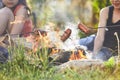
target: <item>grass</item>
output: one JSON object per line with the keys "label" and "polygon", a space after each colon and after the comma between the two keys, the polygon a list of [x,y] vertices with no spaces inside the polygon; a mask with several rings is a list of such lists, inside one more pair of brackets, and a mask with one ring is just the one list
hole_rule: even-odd
{"label": "grass", "polygon": [[[56,67],[50,63],[52,63],[53,62],[49,62],[47,49],[43,49],[37,52],[32,55],[28,56],[31,58],[29,59],[26,58],[29,57],[25,55],[26,52],[24,47],[22,46],[18,46],[20,47],[13,48],[11,49],[10,47],[9,52],[11,56],[12,54],[12,56],[8,62],[3,64],[0,64],[0,80],[120,80],[120,76],[119,78],[120,72],[120,65],[116,66],[108,67],[107,65],[106,68],[102,69],[97,69],[85,70],[75,71],[70,69],[66,69],[66,71],[62,72],[57,72]],[[104,63],[108,65],[109,61],[108,63]]]}

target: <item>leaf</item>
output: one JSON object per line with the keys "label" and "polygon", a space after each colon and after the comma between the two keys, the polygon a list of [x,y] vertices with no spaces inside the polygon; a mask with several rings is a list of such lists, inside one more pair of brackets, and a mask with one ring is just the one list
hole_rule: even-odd
{"label": "leaf", "polygon": [[105,62],[104,63],[105,66],[109,67],[113,67],[115,65],[115,61],[114,57],[110,57],[112,58],[109,58],[109,60]]}

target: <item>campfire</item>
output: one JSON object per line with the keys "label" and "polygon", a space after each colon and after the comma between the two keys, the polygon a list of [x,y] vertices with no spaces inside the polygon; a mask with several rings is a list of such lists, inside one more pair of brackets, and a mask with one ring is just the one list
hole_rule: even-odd
{"label": "campfire", "polygon": [[[64,54],[68,54],[65,52],[69,51],[64,49],[64,48],[58,46],[61,46],[62,45],[63,47],[68,38],[71,42],[70,42],[71,44],[67,46],[72,46],[74,45],[74,47],[77,47],[73,44],[72,43],[72,39],[70,38],[72,31],[70,28],[68,28],[64,31],[63,31],[62,35],[58,34],[59,33],[58,31],[60,30],[57,30],[57,34],[54,36],[52,36],[49,34],[50,33],[44,30],[39,30],[39,29],[34,31],[31,35],[31,36],[27,38],[27,41],[31,42],[33,44],[32,48],[33,52],[35,52],[39,49],[44,48],[42,47],[47,47],[52,50],[47,54],[50,54],[50,56],[57,54],[61,54],[59,53],[63,54],[61,52],[65,53],[64,52],[66,53]],[[65,60],[65,61],[69,60],[67,61],[72,60],[88,59],[87,58],[85,54],[85,51],[82,49],[73,50],[73,49],[71,50],[69,49],[70,54],[67,60]],[[53,39],[57,41],[54,41],[54,42],[49,39],[52,37],[57,37]],[[68,48],[70,47],[66,47]]]}
{"label": "campfire", "polygon": [[[75,42],[76,37],[77,33],[77,30],[85,32],[87,35],[89,31],[90,30],[86,28],[82,28],[85,26],[81,24],[80,24],[73,26],[75,25],[68,24],[68,27],[62,32],[64,33],[60,33],[58,29],[56,30],[55,30],[50,27],[49,30],[39,30],[39,29],[34,31],[31,35],[32,36],[26,37],[27,41],[32,43],[32,52],[35,53],[37,51],[41,50],[43,48],[47,48],[49,49],[48,53],[51,58],[54,59],[55,57],[56,61],[56,62],[63,63],[67,62],[68,61],[81,60],[85,60],[83,59],[87,60],[91,59],[92,55],[92,52],[87,50],[87,47],[85,50],[83,46],[79,45],[79,42]],[[101,52],[99,53],[101,54],[96,55],[96,58],[99,59],[104,60],[104,61],[108,59],[111,55],[109,53],[105,52],[105,54]],[[76,31],[73,30],[76,29]],[[51,29],[53,30],[50,30]]]}

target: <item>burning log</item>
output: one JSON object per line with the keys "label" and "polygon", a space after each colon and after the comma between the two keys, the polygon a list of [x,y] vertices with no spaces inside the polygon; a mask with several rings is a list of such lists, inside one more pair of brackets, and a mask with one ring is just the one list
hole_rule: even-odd
{"label": "burning log", "polygon": [[[52,49],[50,55],[50,56],[54,61],[55,63],[59,63],[59,64],[67,62],[72,60],[76,60],[87,59],[86,54],[84,50],[80,49],[76,51],[66,51],[58,49],[59,50]],[[54,50],[55,50],[55,51],[54,52]]]}
{"label": "burning log", "polygon": [[68,62],[71,54],[71,51],[61,51],[55,54],[50,55],[50,59],[51,57],[53,61],[54,59],[53,63],[56,65],[62,64],[63,63]]}

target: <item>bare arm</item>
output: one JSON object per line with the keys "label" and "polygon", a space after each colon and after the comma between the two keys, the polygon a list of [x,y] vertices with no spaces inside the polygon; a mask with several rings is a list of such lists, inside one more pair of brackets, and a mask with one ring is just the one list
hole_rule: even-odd
{"label": "bare arm", "polygon": [[17,11],[14,22],[12,22],[13,25],[10,32],[12,34],[20,34],[22,31],[24,24],[26,16],[26,10],[24,6],[21,6],[23,7],[19,7],[21,8]]}
{"label": "bare arm", "polygon": [[14,17],[12,12],[9,8],[5,7],[3,8],[1,8],[0,11],[0,35],[4,35],[2,34],[8,29],[9,32],[9,28],[13,25],[9,23],[14,20]]}
{"label": "bare arm", "polygon": [[108,6],[107,8],[103,8],[100,12],[100,16],[99,21],[97,34],[94,42],[94,48],[93,52],[94,54],[98,53],[101,48],[103,45],[105,32],[105,28],[99,28],[101,27],[105,27],[106,25],[107,20],[108,16]]}

